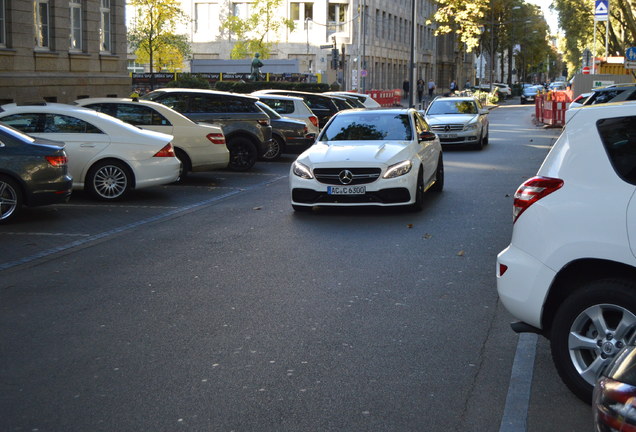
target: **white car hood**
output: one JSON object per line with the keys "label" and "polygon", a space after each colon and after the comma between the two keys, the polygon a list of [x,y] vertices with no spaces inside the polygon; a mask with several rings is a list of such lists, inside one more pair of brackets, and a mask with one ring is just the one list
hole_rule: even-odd
{"label": "white car hood", "polygon": [[476,121],[479,114],[440,114],[438,115],[427,115],[426,119],[430,126],[441,124],[467,124],[472,121]]}
{"label": "white car hood", "polygon": [[408,146],[411,141],[378,141],[371,144],[367,141],[333,141],[331,142],[319,142],[314,145],[301,154],[298,159],[302,162],[313,166],[339,164],[343,162],[348,162],[352,165],[376,164],[380,163],[389,165],[409,158]]}

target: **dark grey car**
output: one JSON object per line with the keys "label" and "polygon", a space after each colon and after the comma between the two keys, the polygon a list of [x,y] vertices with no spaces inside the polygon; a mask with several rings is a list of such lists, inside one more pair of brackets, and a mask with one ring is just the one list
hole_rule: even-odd
{"label": "dark grey car", "polygon": [[222,128],[230,155],[229,168],[236,171],[245,171],[250,169],[270,148],[272,137],[272,130],[269,117],[256,105],[258,98],[234,93],[197,89],[166,88],[152,91],[141,98],[161,103],[171,108],[196,122],[211,123]]}
{"label": "dark grey car", "polygon": [[63,143],[48,140],[32,138],[10,127],[0,124],[0,224],[11,220],[17,216],[23,205],[30,206],[37,206],[65,202],[70,198],[72,187],[72,179],[68,174],[67,157]]}
{"label": "dark grey car", "polygon": [[272,128],[273,142],[269,150],[263,155],[263,159],[268,160],[275,160],[280,158],[281,154],[289,152],[291,150],[299,152],[303,151],[309,147],[313,142],[316,134],[309,133],[307,126],[304,122],[280,116],[279,114],[263,102],[257,102],[257,104],[270,118]]}

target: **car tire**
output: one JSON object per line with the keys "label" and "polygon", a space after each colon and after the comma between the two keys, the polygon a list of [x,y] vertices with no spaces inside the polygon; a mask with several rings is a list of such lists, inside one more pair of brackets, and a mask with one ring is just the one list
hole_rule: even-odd
{"label": "car tire", "polygon": [[281,137],[277,136],[273,136],[272,142],[268,150],[263,154],[262,159],[266,161],[274,161],[280,158],[282,153],[285,146],[285,142]]}
{"label": "car tire", "polygon": [[442,153],[440,153],[436,170],[436,179],[435,183],[431,186],[430,191],[437,193],[442,192],[444,187],[444,166]]}
{"label": "car tire", "polygon": [[188,175],[188,173],[192,170],[191,163],[190,159],[184,151],[180,149],[175,149],[175,155],[179,160],[181,164],[179,174],[179,178],[177,182],[184,180]]}
{"label": "car tire", "polygon": [[246,171],[252,168],[255,164],[258,157],[257,149],[254,143],[247,138],[240,137],[230,139],[227,145],[230,155],[228,168],[233,171]]}
{"label": "car tire", "polygon": [[415,202],[411,206],[411,210],[418,212],[423,209],[424,197],[424,188],[423,171],[421,167],[418,173],[415,194]]}
{"label": "car tire", "polygon": [[486,134],[483,139],[483,146],[487,146],[489,142],[489,132],[490,131],[486,130]]}
{"label": "car tire", "polygon": [[595,382],[602,371],[620,349],[631,340],[636,333],[636,282],[632,280],[611,278],[592,281],[586,283],[563,301],[555,315],[550,336],[551,350],[554,363],[560,376],[569,389],[583,401],[590,403]]}
{"label": "car tire", "polygon": [[86,177],[85,185],[88,192],[98,199],[107,201],[112,200],[118,200],[124,198],[129,192],[132,186],[133,181],[133,177],[128,167],[121,162],[112,160],[98,162],[90,168]]}
{"label": "car tire", "polygon": [[309,212],[313,209],[312,208],[311,206],[305,206],[292,204],[292,207],[294,211],[299,212]]}
{"label": "car tire", "polygon": [[473,149],[476,150],[480,151],[483,149],[484,145],[484,138],[482,134],[477,142],[473,145]]}
{"label": "car tire", "polygon": [[23,199],[22,192],[18,183],[9,177],[5,176],[0,176],[0,223],[5,223],[14,219],[20,213],[23,203]]}

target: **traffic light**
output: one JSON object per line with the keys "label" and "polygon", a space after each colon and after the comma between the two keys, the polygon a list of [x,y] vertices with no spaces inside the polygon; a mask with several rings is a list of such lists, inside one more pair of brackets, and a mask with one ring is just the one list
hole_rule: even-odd
{"label": "traffic light", "polygon": [[337,48],[333,48],[332,50],[332,54],[331,65],[332,69],[337,70],[339,67],[339,51]]}

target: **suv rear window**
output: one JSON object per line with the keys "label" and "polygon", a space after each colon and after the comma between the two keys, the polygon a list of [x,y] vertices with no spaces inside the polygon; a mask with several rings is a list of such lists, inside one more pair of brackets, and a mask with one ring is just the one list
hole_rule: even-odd
{"label": "suv rear window", "polygon": [[290,114],[294,112],[294,102],[289,100],[280,100],[274,99],[262,98],[261,101],[271,107],[275,111],[280,114]]}
{"label": "suv rear window", "polygon": [[631,184],[636,184],[636,116],[628,116],[598,120],[597,126],[601,139],[616,172],[622,179]]}

